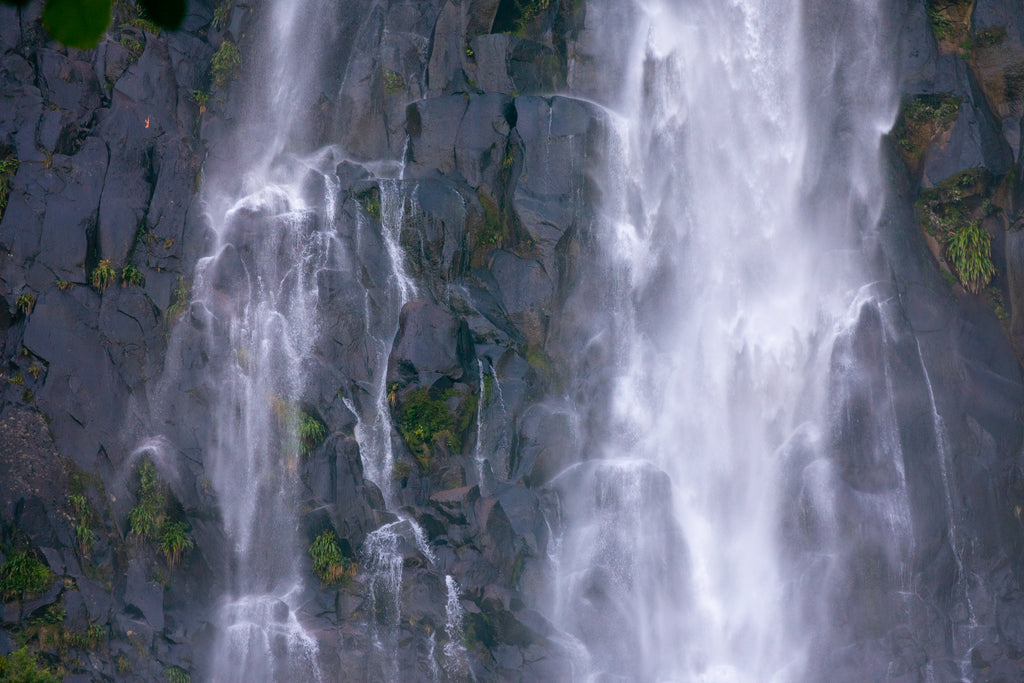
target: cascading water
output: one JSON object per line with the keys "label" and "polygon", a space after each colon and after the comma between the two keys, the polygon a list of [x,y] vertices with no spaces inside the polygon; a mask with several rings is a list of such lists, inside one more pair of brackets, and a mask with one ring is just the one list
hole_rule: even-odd
{"label": "cascading water", "polygon": [[[584,645],[576,665],[581,678],[603,674],[650,680],[802,681],[835,623],[825,602],[838,599],[845,568],[834,555],[844,524],[827,513],[834,503],[835,452],[843,449],[843,421],[859,408],[865,381],[881,416],[861,442],[893,479],[855,493],[864,514],[886,539],[882,564],[899,566],[911,551],[899,441],[886,401],[893,387],[865,380],[864,357],[844,358],[842,348],[863,316],[884,316],[887,293],[870,271],[880,207],[880,141],[896,110],[895,88],[885,60],[884,2],[640,2],[640,23],[620,117],[612,119],[612,167],[604,204],[603,271],[615,274],[609,302],[614,364],[597,456],[569,469],[552,482],[565,524],[555,548],[556,590],[549,616]],[[797,511],[785,484],[790,476],[802,482],[801,494],[821,532],[814,541],[788,542],[784,530]],[[884,322],[871,343],[885,350]]]}

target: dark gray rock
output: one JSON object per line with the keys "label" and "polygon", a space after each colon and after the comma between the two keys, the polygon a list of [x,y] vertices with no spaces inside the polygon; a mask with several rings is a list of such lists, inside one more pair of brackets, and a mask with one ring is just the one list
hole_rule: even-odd
{"label": "dark gray rock", "polygon": [[129,613],[133,611],[144,618],[151,628],[156,632],[162,631],[164,627],[164,611],[163,607],[164,589],[160,584],[146,578],[147,570],[144,561],[135,559],[130,561],[127,572],[127,581],[124,594],[124,601]]}

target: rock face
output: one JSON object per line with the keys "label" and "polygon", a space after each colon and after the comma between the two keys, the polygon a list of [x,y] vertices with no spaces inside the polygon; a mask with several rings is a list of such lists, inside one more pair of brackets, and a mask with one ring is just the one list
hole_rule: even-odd
{"label": "rock face", "polygon": [[[600,300],[578,278],[593,248],[588,230],[601,185],[593,174],[605,153],[607,114],[591,101],[615,75],[598,71],[596,55],[629,40],[608,28],[629,22],[629,3],[552,2],[528,21],[506,0],[350,2],[338,11],[325,97],[288,133],[300,152],[338,144],[345,154],[326,171],[295,165],[307,193],[309,230],[327,220],[364,227],[338,238],[353,267],[318,272],[321,321],[300,406],[325,424],[328,434],[299,465],[301,531],[310,541],[328,527],[362,571],[339,588],[318,586],[311,572],[302,620],[319,641],[325,679],[379,679],[396,662],[404,676],[492,679],[565,680],[573,676],[563,644],[535,607],[545,581],[547,552],[558,496],[583,495],[551,480],[584,455],[582,430],[600,436],[600,415],[581,427],[564,398],[603,352],[583,320]],[[71,676],[149,681],[179,669],[201,678],[212,656],[212,606],[224,590],[230,560],[204,450],[211,437],[212,364],[246,362],[209,342],[276,215],[272,202],[235,211],[205,272],[218,299],[190,302],[189,282],[213,243],[198,190],[202,170],[231,168],[233,115],[246,100],[245,82],[210,87],[210,58],[225,41],[242,45],[266,18],[261,3],[195,1],[180,32],[157,35],[119,5],[116,28],[92,51],[68,50],[48,40],[40,24],[41,5],[0,6],[0,159],[18,159],[0,228],[0,561],[26,550],[53,573],[45,590],[5,596],[0,655],[20,636]],[[853,606],[842,629],[849,640],[822,659],[820,679],[956,678],[965,640],[973,678],[1012,681],[1024,651],[1020,515],[1024,502],[1019,411],[1024,398],[1019,362],[1024,335],[1024,179],[1020,166],[1024,118],[1024,12],[1015,0],[937,3],[973,46],[936,40],[922,4],[894,0],[892,16],[904,26],[896,53],[908,104],[925,95],[955,99],[955,117],[890,140],[891,186],[881,249],[902,325],[882,347],[882,312],[868,304],[832,356],[835,375],[857,368],[858,382],[845,382],[829,444],[835,471],[793,473],[828,478],[840,495],[846,564],[858,570],[831,600]],[[879,536],[863,497],[898,485],[890,454],[864,451],[864,427],[893,430],[893,442],[943,454],[943,463],[907,461],[905,474],[914,539],[913,585],[904,605],[885,603],[903,579]],[[947,280],[942,238],[921,233],[918,216],[946,217],[948,181],[961,188],[957,198],[992,238],[995,278],[981,296]],[[128,520],[147,500],[139,463],[155,466],[162,518],[186,523],[191,543],[175,561]],[[376,601],[373,533],[388,524],[401,563],[397,621]],[[390,416],[391,470],[373,469],[364,429],[381,408]],[[387,230],[392,231],[415,291],[396,306]],[[893,411],[914,417],[893,423],[870,407],[888,381],[896,386]],[[401,163],[400,180],[378,180],[375,161]],[[338,193],[333,215],[318,203],[329,185]],[[934,411],[945,416],[945,444],[935,444]],[[652,492],[671,488],[656,472],[644,474]],[[804,527],[793,543],[813,543],[814,530]],[[924,386],[932,392],[930,412],[919,409]],[[885,377],[875,362],[882,356],[898,381]],[[393,651],[377,651],[383,626]],[[911,208],[924,189],[933,203]],[[104,288],[103,264],[115,271]]]}

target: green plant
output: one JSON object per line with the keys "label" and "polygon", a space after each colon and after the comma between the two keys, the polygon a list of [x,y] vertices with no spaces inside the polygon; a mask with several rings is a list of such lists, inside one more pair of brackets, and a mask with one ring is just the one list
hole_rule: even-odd
{"label": "green plant", "polygon": [[378,222],[381,222],[382,212],[381,202],[379,196],[376,192],[371,192],[366,194],[361,198],[360,203],[368,215]]}
{"label": "green plant", "polygon": [[136,266],[129,264],[122,269],[121,277],[122,281],[122,288],[131,285],[142,287],[144,282],[142,274]]}
{"label": "green plant", "polygon": [[956,271],[963,286],[974,294],[981,292],[991,279],[995,271],[991,258],[990,235],[976,222],[970,222],[953,232],[947,243],[947,252],[951,264]]}
{"label": "green plant", "polygon": [[186,525],[182,522],[166,521],[161,528],[160,547],[172,569],[178,564],[184,551],[193,547],[194,543],[188,534]]}
{"label": "green plant", "polygon": [[58,280],[56,284],[59,290],[63,292],[71,290],[76,286],[73,282],[65,280]]}
{"label": "green plant", "polygon": [[128,520],[131,533],[137,536],[151,540],[157,540],[166,515],[166,496],[157,478],[155,467],[150,461],[146,460],[140,464],[138,471],[139,480],[138,497],[138,503],[129,513]]}
{"label": "green plant", "polygon": [[0,159],[0,216],[1,218],[8,204],[10,188],[9,183],[16,173],[19,166],[19,161],[16,157],[8,156]]}
{"label": "green plant", "polygon": [[123,655],[118,655],[115,662],[117,673],[124,674],[130,672],[131,666],[130,661]]}
{"label": "green plant", "polygon": [[199,114],[202,115],[206,110],[211,96],[207,92],[200,90],[195,90],[192,92],[191,99],[199,106]]}
{"label": "green plant", "polygon": [[356,569],[354,563],[344,557],[333,531],[325,530],[319,534],[309,548],[308,552],[313,562],[313,571],[324,586],[335,585],[347,580],[355,575]]}
{"label": "green plant", "polygon": [[17,310],[27,317],[31,313],[37,298],[33,295],[28,293],[22,293],[17,300]]}
{"label": "green plant", "polygon": [[95,540],[94,532],[86,522],[79,522],[75,527],[75,536],[80,552],[84,555],[88,553],[92,546]]}
{"label": "green plant", "polygon": [[19,598],[44,592],[51,585],[54,577],[48,568],[44,565],[31,553],[27,551],[20,551],[12,554],[0,568],[0,593],[6,599]]}
{"label": "green plant", "polygon": [[519,16],[515,22],[514,34],[522,36],[525,32],[527,27],[539,14],[548,8],[552,0],[530,0],[524,4],[522,1],[516,3],[519,10]]}
{"label": "green plant", "polygon": [[957,118],[962,99],[951,94],[933,94],[915,96],[904,103],[901,114],[893,131],[894,137],[908,164],[916,164],[925,149],[934,137],[948,130]]}
{"label": "green plant", "polygon": [[301,452],[305,455],[311,454],[325,439],[327,435],[327,429],[324,423],[315,417],[302,412],[300,416],[298,431]]}
{"label": "green plant", "polygon": [[405,86],[405,81],[403,76],[396,72],[385,70],[383,73],[383,79],[385,95],[393,95],[402,91]]}
{"label": "green plant", "polygon": [[445,442],[456,451],[461,445],[455,431],[455,420],[446,403],[447,393],[439,398],[432,397],[429,388],[420,388],[409,393],[401,404],[398,419],[399,431],[421,468],[426,471],[430,469],[431,449],[434,442]]}
{"label": "green plant", "polygon": [[37,363],[34,363],[29,366],[28,371],[32,376],[34,380],[38,382],[45,372],[45,368],[41,365]]}
{"label": "green plant", "polygon": [[165,677],[168,683],[190,683],[191,679],[190,674],[186,671],[175,665],[164,670]]}
{"label": "green plant", "polygon": [[144,44],[131,34],[124,34],[120,36],[119,42],[122,47],[130,53],[133,58],[136,58],[141,55],[144,50]]}
{"label": "green plant", "polygon": [[116,273],[108,259],[102,259],[93,271],[91,277],[91,282],[94,288],[102,293],[116,279]]}
{"label": "green plant", "polygon": [[232,0],[222,0],[214,10],[213,21],[213,29],[218,30],[225,25],[230,9]]}
{"label": "green plant", "polygon": [[184,312],[189,302],[190,296],[190,289],[184,278],[179,277],[177,284],[172,293],[172,301],[165,313],[167,320],[172,323],[176,321]]}
{"label": "green plant", "polygon": [[98,624],[92,624],[82,633],[67,633],[65,636],[65,641],[67,645],[84,650],[94,650],[101,644],[107,633],[106,629],[102,626]]}
{"label": "green plant", "polygon": [[26,645],[6,656],[0,656],[0,680],[12,683],[58,683],[61,679],[53,675],[48,668],[39,666],[35,654],[29,652]]}
{"label": "green plant", "polygon": [[214,87],[222,88],[239,74],[241,65],[241,57],[237,46],[229,40],[224,40],[213,56],[211,64],[211,76]]}

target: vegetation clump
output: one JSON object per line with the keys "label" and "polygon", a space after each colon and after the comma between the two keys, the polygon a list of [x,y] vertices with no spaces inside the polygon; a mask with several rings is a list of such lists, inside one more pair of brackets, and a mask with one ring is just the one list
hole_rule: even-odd
{"label": "vegetation clump", "polygon": [[426,471],[430,469],[431,451],[434,442],[446,443],[455,451],[460,443],[455,435],[455,420],[445,401],[447,397],[433,398],[428,388],[420,388],[409,393],[401,405],[398,423],[400,433],[422,469]]}
{"label": "vegetation clump", "polygon": [[26,316],[30,314],[36,301],[36,297],[34,295],[27,293],[22,293],[17,300],[17,308],[19,312]]}
{"label": "vegetation clump", "polygon": [[26,645],[6,656],[0,656],[0,681],[8,681],[12,683],[58,683],[61,679],[56,676],[47,668],[38,664],[35,653],[30,653]]}
{"label": "vegetation clump", "polygon": [[357,569],[354,563],[343,555],[334,532],[330,530],[325,530],[319,534],[309,548],[308,552],[313,562],[313,571],[324,586],[332,586],[350,580],[355,574]]}
{"label": "vegetation clump", "polygon": [[924,151],[935,137],[948,131],[957,118],[962,99],[951,94],[918,95],[905,103],[894,131],[895,138],[906,163],[913,169],[917,166]]}
{"label": "vegetation clump", "polygon": [[10,190],[9,183],[16,173],[20,162],[16,157],[10,156],[0,158],[0,217],[1,219],[8,203]]}
{"label": "vegetation clump", "polygon": [[211,75],[213,86],[217,88],[222,88],[239,75],[241,64],[241,57],[237,46],[229,40],[224,40],[213,56],[211,64]]}
{"label": "vegetation clump", "polygon": [[122,281],[122,287],[126,287],[130,285],[142,287],[144,282],[141,271],[133,265],[129,264],[122,269],[121,277]]}
{"label": "vegetation clump", "polygon": [[975,294],[980,293],[990,281],[995,271],[991,256],[990,235],[976,222],[972,221],[956,230],[949,238],[946,250],[950,263],[958,274],[961,283],[969,291]]}
{"label": "vegetation clump", "polygon": [[165,311],[165,315],[168,322],[173,323],[177,321],[184,312],[189,302],[190,296],[190,288],[184,278],[179,277],[177,284],[172,293],[172,302]]}
{"label": "vegetation clump", "polygon": [[401,92],[405,87],[405,81],[403,76],[396,72],[385,70],[383,74],[384,93],[389,96]]}
{"label": "vegetation clump", "polygon": [[0,569],[0,592],[5,600],[34,595],[44,592],[52,584],[53,575],[48,568],[37,559],[34,554],[28,551],[18,551],[9,556]]}
{"label": "vegetation clump", "polygon": [[168,510],[170,501],[164,485],[159,479],[154,465],[148,460],[143,460],[138,469],[139,485],[137,490],[138,504],[129,512],[128,521],[131,534],[139,538],[154,542],[159,550],[164,554],[170,568],[174,569],[179,563],[184,552],[193,547],[194,543],[188,532],[188,526],[184,522],[171,519]]}
{"label": "vegetation clump", "polygon": [[165,668],[164,675],[168,683],[191,683],[191,677],[188,672],[176,666]]}
{"label": "vegetation clump", "polygon": [[302,411],[299,422],[298,431],[300,449],[303,455],[309,455],[327,438],[327,429],[325,424],[319,419]]}
{"label": "vegetation clump", "polygon": [[116,273],[111,264],[109,259],[102,259],[93,271],[91,277],[91,282],[94,288],[102,293],[109,285],[113,283],[116,277]]}
{"label": "vegetation clump", "polygon": [[74,529],[76,542],[82,555],[88,554],[95,540],[95,536],[91,526],[94,515],[85,494],[77,493],[68,496],[68,501],[71,507],[76,521]]}

